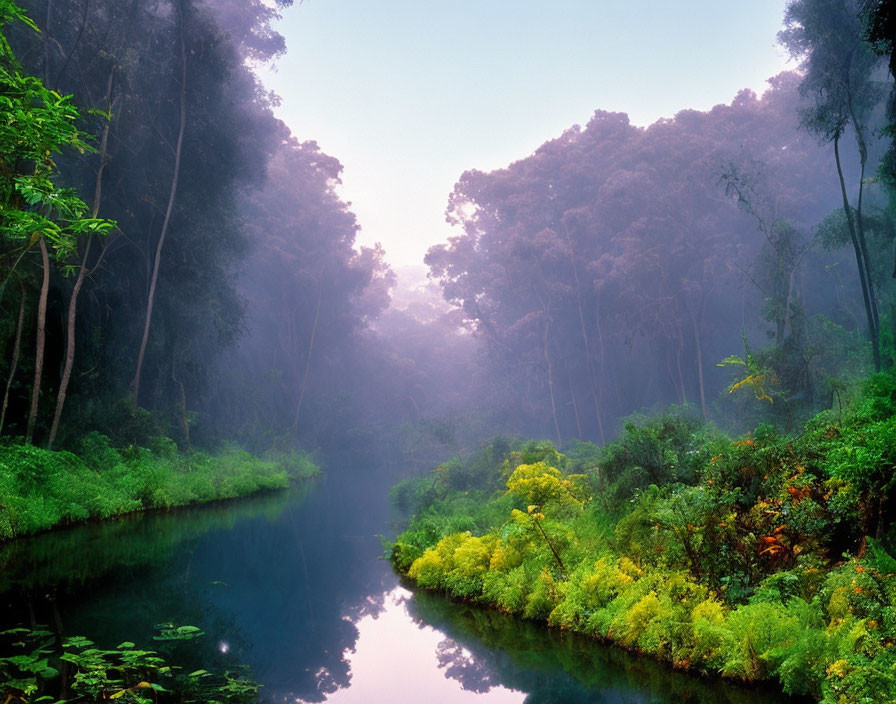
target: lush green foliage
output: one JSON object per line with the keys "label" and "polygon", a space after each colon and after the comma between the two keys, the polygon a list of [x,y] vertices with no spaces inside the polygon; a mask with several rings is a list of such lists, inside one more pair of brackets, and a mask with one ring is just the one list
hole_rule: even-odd
{"label": "lush green foliage", "polygon": [[[133,642],[123,642],[113,649],[99,649],[88,639],[78,636],[65,638],[60,645],[50,631],[18,628],[0,634],[17,653],[0,659],[0,695],[4,696],[4,702],[23,704],[34,702],[97,702],[111,700],[136,704],[167,702],[222,704],[237,704],[256,701],[259,685],[233,672],[216,675],[202,669],[185,673],[157,651],[138,649]],[[193,640],[204,635],[197,627],[161,624],[154,639],[161,648],[167,643]]]}
{"label": "lush green foliage", "polygon": [[[786,436],[766,425],[736,442],[676,411],[656,419],[638,418],[627,424],[621,439],[603,448],[578,446],[566,457],[544,443],[500,454],[491,446],[469,461],[446,463],[430,477],[400,485],[393,497],[415,511],[407,529],[392,546],[393,564],[422,587],[438,589],[519,615],[610,640],[688,668],[696,668],[747,681],[776,678],[787,692],[811,695],[826,702],[880,702],[896,700],[896,562],[888,552],[894,533],[890,507],[896,463],[896,375],[883,374],[870,377],[860,395],[840,413],[824,412],[812,420],[799,435]],[[467,476],[476,490],[466,490],[456,479]],[[508,489],[485,490],[500,482]]]}
{"label": "lush green foliage", "polygon": [[319,471],[308,457],[295,452],[273,454],[260,459],[236,447],[225,447],[215,453],[180,453],[171,439],[159,436],[148,448],[136,446],[118,449],[111,446],[108,437],[92,432],[83,438],[78,454],[46,450],[27,445],[0,445],[0,540],[37,532],[57,526],[95,518],[106,518],[144,509],[163,508],[244,496],[258,491],[285,488],[291,478],[308,478]]}
{"label": "lush green foliage", "polygon": [[[0,242],[3,252],[16,247],[17,264],[22,254],[42,237],[46,238],[57,255],[61,259],[75,251],[79,237],[91,234],[106,234],[115,226],[111,221],[88,217],[88,207],[73,190],[61,188],[52,182],[57,168],[52,158],[65,149],[74,149],[83,152],[90,149],[89,137],[78,129],[79,110],[72,104],[70,96],[63,96],[45,86],[41,80],[22,72],[5,37],[0,35],[0,167],[0,237],[7,241]],[[0,29],[14,21],[21,21],[36,29],[20,8],[8,0],[0,0]],[[4,282],[10,271],[0,268]]]}

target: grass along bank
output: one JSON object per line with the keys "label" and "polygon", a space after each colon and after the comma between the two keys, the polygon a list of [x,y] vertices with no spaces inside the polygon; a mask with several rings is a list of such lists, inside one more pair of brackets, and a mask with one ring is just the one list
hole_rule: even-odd
{"label": "grass along bank", "polygon": [[777,680],[787,693],[809,695],[828,704],[896,701],[896,567],[891,499],[896,479],[896,377],[877,374],[844,411],[819,414],[795,435],[784,435],[767,425],[736,441],[680,409],[659,418],[633,418],[618,441],[601,448],[583,443],[561,454],[549,443],[494,443],[468,460],[446,462],[427,478],[405,481],[393,489],[393,500],[414,517],[392,547],[392,563],[419,586],[610,641],[677,665],[744,681]]}
{"label": "grass along bank", "polygon": [[310,478],[320,471],[307,455],[296,451],[272,452],[258,458],[237,447],[225,447],[214,453],[181,453],[169,438],[155,438],[148,448],[134,446],[121,449],[112,447],[108,438],[98,433],[90,433],[81,440],[77,452],[51,451],[28,445],[14,444],[0,445],[0,541],[93,519],[104,519],[147,509],[162,509],[247,496],[260,491],[286,488],[291,480]]}

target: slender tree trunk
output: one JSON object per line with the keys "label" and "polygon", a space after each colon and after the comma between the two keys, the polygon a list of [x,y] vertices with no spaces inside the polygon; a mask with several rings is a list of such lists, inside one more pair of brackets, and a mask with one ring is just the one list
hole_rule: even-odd
{"label": "slender tree trunk", "polygon": [[[543,352],[547,373],[547,379],[552,411],[552,415],[557,439],[557,447],[559,448],[562,443],[557,414],[556,401],[554,390],[553,375],[553,363],[549,353],[548,344],[549,330],[551,323],[550,304],[546,302],[539,289],[535,286],[534,291],[540,302],[545,319],[543,341]],[[533,261],[539,272],[542,282],[546,283],[547,279],[544,273],[541,260],[537,257],[533,256]]]}
{"label": "slender tree trunk", "polygon": [[51,36],[52,4],[52,0],[48,0],[47,3],[43,42],[44,62],[44,84],[49,87],[50,65],[50,57],[49,44]]}
{"label": "slender tree trunk", "polygon": [[548,349],[548,339],[550,323],[549,319],[546,318],[543,341],[543,353],[547,369],[547,379],[552,411],[552,415],[557,439],[557,447],[559,448],[562,443],[557,414],[553,380],[553,364]]}
{"label": "slender tree trunk", "polygon": [[31,398],[31,403],[27,422],[26,437],[26,444],[32,444],[37,417],[43,367],[46,332],[46,313],[50,274],[50,263],[45,239],[43,235],[38,239],[41,252],[43,272],[43,277],[37,313],[37,324],[34,379]]}
{"label": "slender tree trunk", "polygon": [[563,575],[566,576],[566,569],[558,552],[553,545],[539,520],[533,516],[533,520],[548,546]]}
{"label": "slender tree trunk", "polygon": [[796,267],[791,267],[788,279],[788,284],[787,293],[785,299],[784,322],[784,328],[790,330],[790,334],[794,335],[794,328],[791,313],[794,295]]}
{"label": "slender tree trunk", "polygon": [[88,239],[81,265],[72,292],[68,309],[66,339],[66,353],[63,372],[57,395],[55,410],[47,443],[47,448],[52,449],[58,430],[73,366],[75,351],[76,315],[78,297],[84,281],[86,268],[86,259],[89,254],[91,241]]}
{"label": "slender tree trunk", "polygon": [[576,396],[572,376],[568,374],[569,390],[573,407],[578,439],[583,439],[582,429]]}
{"label": "slender tree trunk", "polygon": [[319,318],[322,296],[322,283],[318,280],[318,295],[314,318],[311,333],[309,339],[309,343],[302,383],[299,398],[297,402],[293,425],[294,433],[298,428],[300,413],[307,386],[310,370],[312,357]]}
{"label": "slender tree trunk", "polygon": [[146,309],[144,330],[139,350],[136,370],[131,385],[135,402],[139,405],[139,393],[144,359],[150,331],[161,256],[170,222],[177,191],[180,172],[180,168],[186,120],[186,104],[187,58],[185,43],[182,8],[178,5],[180,32],[181,73],[180,98],[180,122],[175,151],[174,169],[168,202],[162,228],[156,248]]}
{"label": "slender tree trunk", "polygon": [[844,210],[847,220],[848,227],[856,258],[868,325],[869,335],[872,345],[875,369],[880,371],[880,362],[879,341],[872,308],[863,253],[856,229],[846,189],[839,152],[839,134],[833,139],[836,165],[840,184]]}
{"label": "slender tree trunk", "polygon": [[890,321],[891,329],[893,332],[892,336],[893,348],[891,351],[891,365],[896,365],[896,304],[891,302],[889,307],[890,311]]}
{"label": "slender tree trunk", "polygon": [[[77,307],[78,299],[87,271],[87,264],[92,242],[89,235],[78,273],[69,302],[67,320],[66,343],[66,354],[63,371],[57,395],[55,410],[47,445],[48,449],[52,449],[57,433],[68,390],[75,356]],[[99,153],[100,161],[96,177],[92,217],[96,219],[100,207],[102,192],[102,176],[107,162],[108,140],[111,123],[111,113],[113,106],[111,95],[114,73],[114,69],[109,74],[107,85],[106,100],[110,113],[104,127]]]}
{"label": "slender tree trunk", "polygon": [[23,279],[19,278],[19,282],[21,290],[20,304],[11,363],[3,398],[2,407],[0,411],[0,435],[2,435],[7,410],[10,391],[16,370],[20,354],[22,333],[24,322],[26,303],[26,290]]}
{"label": "slender tree trunk", "polygon": [[681,364],[681,357],[683,346],[683,335],[680,329],[678,331],[678,346],[676,356],[676,364],[681,393],[681,404],[683,405],[687,404],[687,400],[685,382]]}
{"label": "slender tree trunk", "polygon": [[601,325],[600,310],[600,290],[598,289],[595,296],[595,319],[600,357],[600,368],[596,375],[596,381],[594,401],[595,403],[595,412],[597,417],[599,437],[602,445],[606,443],[603,422],[603,414],[600,405],[600,400],[604,386],[605,351]]}
{"label": "slender tree trunk", "polygon": [[[82,38],[86,28],[90,5],[90,0],[84,0],[84,6],[80,28],[77,36],[70,49],[66,55],[62,65],[56,76],[55,85],[58,85],[74,53]],[[46,30],[49,34],[49,25]]]}
{"label": "slender tree trunk", "polygon": [[[589,377],[590,384],[595,410],[595,414],[601,440],[603,443],[603,431],[600,406],[596,386],[596,377],[594,369],[593,359],[590,348],[589,338],[586,329],[580,282],[577,269],[577,265],[571,237],[568,226],[563,221],[569,252],[571,265],[573,270],[580,326]],[[578,431],[580,440],[582,437],[580,425]],[[576,419],[578,427],[578,412],[576,408]]]}
{"label": "slender tree trunk", "polygon": [[690,306],[687,306],[692,323],[696,353],[699,390],[700,394],[701,412],[705,419],[707,415],[702,356],[702,342],[700,332],[700,324],[702,321],[703,306],[701,301],[700,320],[698,320]]}
{"label": "slender tree trunk", "polygon": [[672,359],[673,357],[671,347],[666,350],[664,355],[668,377],[673,388],[676,398],[681,399],[681,391],[680,391],[677,378],[673,368]]}
{"label": "slender tree trunk", "polygon": [[871,308],[876,334],[879,338],[880,330],[878,303],[872,273],[872,269],[869,258],[866,238],[864,228],[864,219],[862,210],[863,202],[863,192],[866,157],[863,156],[861,164],[860,178],[856,212],[856,216],[857,232],[867,279]]}
{"label": "slender tree trunk", "polygon": [[858,228],[858,236],[867,278],[873,319],[876,333],[879,338],[880,326],[877,300],[864,230],[863,206],[864,175],[867,162],[867,146],[864,136],[864,131],[855,114],[852,97],[852,93],[850,90],[848,104],[852,123],[855,131],[860,153],[860,174],[856,213],[856,220]]}
{"label": "slender tree trunk", "polygon": [[172,379],[177,386],[179,390],[178,407],[184,440],[184,447],[187,452],[191,452],[191,444],[189,426],[186,408],[186,398],[184,384],[178,377],[176,371],[176,352],[172,356],[172,360],[171,373]]}

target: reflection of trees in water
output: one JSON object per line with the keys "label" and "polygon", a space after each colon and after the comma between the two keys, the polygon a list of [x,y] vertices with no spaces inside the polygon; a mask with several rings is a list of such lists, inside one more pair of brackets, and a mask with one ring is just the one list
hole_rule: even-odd
{"label": "reflection of trees in water", "polygon": [[164,513],[150,512],[131,514],[121,518],[54,531],[0,545],[0,594],[28,591],[38,592],[63,588],[78,589],[99,581],[131,576],[131,572],[141,569],[156,569],[170,559],[175,549],[198,538],[205,533],[230,530],[241,520],[264,518],[273,522],[289,503],[302,501],[314,485],[308,481],[288,492],[275,492],[257,497],[230,502],[183,508]]}
{"label": "reflection of trees in water", "polygon": [[527,693],[526,703],[597,702],[604,704],[670,704],[674,703],[781,704],[795,701],[768,689],[757,690],[681,673],[655,662],[571,633],[550,629],[497,612],[450,601],[441,595],[417,591],[408,604],[409,615],[421,626],[428,625],[448,634],[436,651],[440,667],[468,691],[485,692],[497,685]]}
{"label": "reflection of trees in water", "polygon": [[492,687],[501,684],[493,680],[493,672],[484,661],[473,657],[472,653],[452,639],[446,638],[438,644],[436,653],[439,668],[444,669],[446,677],[457,680],[461,684],[463,689],[479,693],[487,693]]}
{"label": "reflection of trees in water", "polygon": [[350,685],[351,675],[346,653],[354,650],[359,633],[354,623],[366,615],[377,615],[383,608],[383,595],[395,582],[388,564],[379,559],[381,548],[375,535],[382,531],[385,518],[360,510],[361,495],[348,492],[342,479],[334,478],[307,505],[288,509],[274,527],[261,526],[250,535],[226,536],[204,555],[203,571],[230,560],[235,567],[224,580],[231,586],[224,606],[238,615],[239,626],[253,646],[241,655],[264,686],[264,698],[274,701],[322,701],[326,695]]}
{"label": "reflection of trees in water", "polygon": [[[128,640],[152,647],[156,624],[168,621],[200,624],[210,635],[196,641],[166,646],[173,660],[183,665],[218,669],[233,668],[239,664],[230,653],[243,641],[233,627],[233,618],[213,608],[214,594],[227,586],[220,582],[190,579],[191,558],[203,536],[237,529],[246,522],[275,522],[288,505],[304,501],[312,487],[307,482],[290,491],[267,494],[245,500],[180,509],[166,513],[140,513],[118,519],[61,530],[11,542],[0,549],[0,593],[9,606],[0,618],[0,627],[44,623],[63,635],[85,635],[106,647]],[[224,631],[232,634],[222,653],[221,642],[211,635]]]}
{"label": "reflection of trees in water", "polygon": [[221,505],[139,517],[62,531],[10,544],[0,554],[0,588],[5,602],[14,603],[0,621],[28,623],[29,600],[34,605],[36,621],[51,624],[61,622],[66,634],[83,634],[105,647],[127,640],[151,646],[155,624],[168,621],[198,625],[206,634],[181,655],[210,669],[242,663],[250,665],[253,677],[266,685],[261,694],[269,701],[323,700],[326,695],[349,685],[351,675],[345,653],[354,649],[359,633],[353,622],[383,610],[383,594],[396,583],[375,534],[387,530],[387,501],[370,502],[374,482],[383,478],[336,471],[320,478],[302,495],[282,493]]}

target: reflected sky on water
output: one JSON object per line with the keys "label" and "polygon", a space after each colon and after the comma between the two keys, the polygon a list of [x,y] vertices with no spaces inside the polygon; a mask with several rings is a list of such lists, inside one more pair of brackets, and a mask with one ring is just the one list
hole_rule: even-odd
{"label": "reflected sky on water", "polygon": [[647,704],[699,703],[768,704],[790,701],[779,695],[688,676],[614,648],[427,593],[413,593],[401,585],[385,559],[378,535],[392,532],[382,478],[349,471],[333,472],[302,488],[227,504],[137,517],[38,536],[0,548],[0,591],[3,595],[5,625],[28,622],[30,611],[40,623],[58,624],[66,635],[83,634],[107,648],[126,640],[149,646],[157,623],[197,624],[206,634],[175,652],[185,666],[219,670],[247,664],[269,702],[484,702]]}

